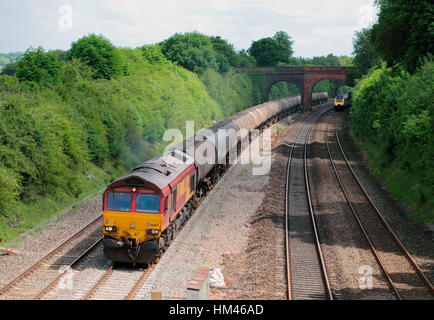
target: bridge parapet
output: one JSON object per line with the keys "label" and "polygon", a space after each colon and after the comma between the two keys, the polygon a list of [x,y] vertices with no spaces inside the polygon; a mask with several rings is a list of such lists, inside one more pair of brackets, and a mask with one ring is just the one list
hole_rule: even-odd
{"label": "bridge parapet", "polygon": [[311,66],[292,66],[290,67],[249,67],[237,68],[237,70],[250,73],[261,72],[265,75],[265,101],[268,101],[271,87],[275,84],[283,81],[292,83],[299,88],[302,98],[303,105],[305,109],[311,109],[311,104],[312,90],[315,84],[323,80],[334,80],[335,89],[334,91],[336,95],[337,88],[345,84],[346,74],[354,68],[348,67],[333,67]]}

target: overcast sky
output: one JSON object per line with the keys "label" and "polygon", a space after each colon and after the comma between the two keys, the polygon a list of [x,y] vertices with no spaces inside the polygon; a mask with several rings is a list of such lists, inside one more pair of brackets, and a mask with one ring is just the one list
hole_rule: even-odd
{"label": "overcast sky", "polygon": [[69,49],[72,42],[89,33],[102,34],[117,46],[124,47],[134,47],[159,42],[166,39],[176,32],[185,32],[198,31],[207,35],[218,35],[232,43],[238,49],[248,49],[253,41],[265,37],[271,37],[278,31],[286,31],[294,41],[294,56],[308,57],[325,55],[331,53],[338,55],[351,55],[353,50],[352,43],[354,32],[373,23],[376,17],[376,9],[373,5],[373,0],[297,0],[143,0],[0,0],[0,53],[24,51],[31,46],[36,47],[41,46],[45,49]]}

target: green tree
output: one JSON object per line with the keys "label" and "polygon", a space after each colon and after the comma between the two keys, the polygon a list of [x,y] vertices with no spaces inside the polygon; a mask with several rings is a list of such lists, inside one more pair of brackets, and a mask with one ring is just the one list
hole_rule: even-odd
{"label": "green tree", "polygon": [[12,209],[16,201],[17,197],[19,193],[19,184],[17,176],[13,170],[7,169],[0,165],[0,216],[6,217],[9,210]]}
{"label": "green tree", "polygon": [[388,189],[394,197],[399,197],[418,211],[417,215],[427,221],[434,221],[434,199],[432,195],[434,191],[434,174],[432,169],[434,165],[434,85],[434,62],[424,58],[424,64],[412,75],[399,68],[386,68],[384,63],[380,69],[372,70],[357,83],[351,111],[351,122],[352,132],[362,144],[362,148],[366,151],[372,171],[387,183]]}
{"label": "green tree", "polygon": [[140,48],[141,52],[144,59],[150,63],[156,64],[158,63],[162,63],[167,61],[164,55],[162,54],[161,49],[158,45],[145,45],[141,47]]}
{"label": "green tree", "polygon": [[277,31],[273,38],[278,43],[280,50],[280,54],[282,55],[278,57],[280,62],[288,63],[288,59],[293,55],[293,51],[292,46],[294,42],[291,39],[291,38],[286,32],[282,31]]}
{"label": "green tree", "polygon": [[387,63],[390,67],[399,63],[404,65],[409,72],[413,73],[420,64],[421,58],[434,51],[434,24],[433,20],[434,12],[434,5],[432,1],[424,0],[416,0],[412,1],[402,0],[376,0],[380,10],[377,23],[372,26],[372,41],[375,49]]}
{"label": "green tree", "polygon": [[353,52],[354,58],[353,62],[359,72],[359,76],[367,73],[372,67],[379,66],[381,61],[378,53],[375,48],[373,44],[372,35],[372,29],[364,29],[355,33],[353,40],[353,45],[354,49]]}
{"label": "green tree", "polygon": [[257,65],[257,63],[254,57],[250,55],[249,54],[245,49],[243,49],[238,52],[239,59],[239,67],[253,67]]}
{"label": "green tree", "polygon": [[339,65],[345,67],[351,67],[353,66],[353,62],[354,58],[344,55],[338,57]]}
{"label": "green tree", "polygon": [[277,66],[279,62],[285,63],[289,63],[291,57],[293,53],[292,46],[293,42],[287,33],[282,31],[280,31],[275,34],[273,38],[263,38],[257,41],[253,41],[251,46],[248,51],[256,60],[258,66]]}
{"label": "green tree", "polygon": [[101,35],[91,34],[83,37],[76,42],[73,43],[67,55],[69,60],[76,58],[81,60],[90,66],[95,70],[94,77],[96,79],[109,79],[118,77],[127,73],[127,64],[122,58],[117,48],[107,39]]}
{"label": "green tree", "polygon": [[234,48],[234,46],[223,39],[222,40],[220,36],[213,36],[215,37],[211,37],[211,41],[214,51],[219,55],[224,58],[220,58],[223,60],[225,58],[225,59],[231,67],[232,66],[238,67],[240,65],[241,59]]}
{"label": "green tree", "polygon": [[313,58],[308,60],[310,65],[317,66],[340,66],[339,59],[337,59],[339,58],[331,53],[326,56],[313,57]]}
{"label": "green tree", "polygon": [[13,63],[5,66],[2,70],[1,75],[5,75],[14,76],[16,72],[17,66],[15,63]]}
{"label": "green tree", "polygon": [[42,47],[38,47],[37,49],[29,48],[25,53],[22,58],[17,64],[16,75],[20,81],[32,81],[44,84],[50,84],[54,85],[58,83],[60,79],[61,69],[61,64],[58,59],[56,52],[45,52]]}
{"label": "green tree", "polygon": [[203,73],[208,68],[214,69],[216,71],[220,71],[220,64],[225,61],[222,59],[219,61],[210,38],[198,32],[192,32],[183,34],[177,33],[161,43],[161,49],[166,58],[174,62],[191,71],[198,73]]}

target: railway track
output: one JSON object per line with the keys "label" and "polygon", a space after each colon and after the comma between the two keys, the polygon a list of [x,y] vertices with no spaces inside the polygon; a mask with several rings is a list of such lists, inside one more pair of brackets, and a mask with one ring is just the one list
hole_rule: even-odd
{"label": "railway track", "polygon": [[[142,266],[138,267],[134,265],[120,264],[112,263],[105,272],[93,286],[88,290],[87,294],[82,297],[82,300],[133,300],[138,292],[151,288],[144,288],[144,284],[146,280],[151,273],[159,259],[152,264],[147,266]],[[224,175],[230,167],[229,165],[221,174],[215,184],[206,192],[202,196],[197,202],[193,209],[192,216],[197,209],[208,194]],[[176,232],[171,242],[172,243],[176,238],[184,227],[185,222]]]}
{"label": "railway track", "polygon": [[22,300],[41,299],[48,291],[52,290],[69,269],[73,267],[77,264],[93,250],[102,240],[101,230],[100,228],[102,219],[101,215],[78,232],[58,246],[47,255],[27,269],[17,277],[8,283],[7,285],[0,289],[0,299],[13,300]]}
{"label": "railway track", "polygon": [[315,114],[308,118],[298,132],[296,137],[293,142],[288,159],[287,174],[285,227],[286,256],[288,289],[288,299],[295,300],[304,299],[333,299],[326,268],[322,253],[312,205],[308,175],[307,156],[307,148],[311,132],[313,128],[324,113],[328,112],[330,108]]}
{"label": "railway track", "polygon": [[[93,226],[97,225],[99,228],[102,224],[102,215],[87,226],[78,232],[5,286],[0,289],[0,299],[12,300],[19,299],[23,299],[28,300],[33,299],[37,300],[47,298],[49,299],[53,294],[55,287],[68,271],[78,266],[84,259],[88,255],[102,242],[103,238],[98,227],[97,235],[91,235]],[[85,300],[92,299],[133,299],[139,289],[146,289],[142,285],[155,266],[151,265],[146,268],[139,269],[126,266],[122,267],[111,265],[89,290],[84,287],[79,289],[74,288],[73,298],[80,298]],[[213,188],[212,186],[197,202],[197,207]],[[229,165],[218,178],[217,183],[230,167]],[[175,238],[182,229],[182,226],[176,233]],[[80,239],[84,240],[80,243]]]}
{"label": "railway track", "polygon": [[[152,288],[148,288],[145,283],[148,277],[149,277],[157,262],[146,267],[143,266],[138,269],[130,266],[122,265],[112,264],[92,287],[82,299],[85,300],[106,300],[113,299],[132,300],[137,296],[143,296],[145,291],[150,292]],[[209,193],[229,169],[231,166],[230,164],[219,177],[215,184],[198,200],[197,204],[194,208],[192,215]],[[176,232],[172,243],[182,230],[183,226]],[[239,159],[241,152],[237,156]],[[252,137],[253,141],[256,137]],[[241,148],[244,150],[246,146]]]}
{"label": "railway track", "polygon": [[155,265],[150,265],[146,267],[137,268],[136,266],[116,266],[112,264],[100,279],[83,298],[83,300],[132,300],[153,269]]}
{"label": "railway track", "polygon": [[[330,160],[335,174],[349,207],[373,254],[397,299],[433,299],[434,295],[434,288],[414,259],[398,238],[368,194],[355,173],[342,147],[336,123],[338,119],[334,114],[328,118],[327,129],[325,133],[325,139]],[[328,127],[334,117],[332,134],[334,143],[330,143]]]}

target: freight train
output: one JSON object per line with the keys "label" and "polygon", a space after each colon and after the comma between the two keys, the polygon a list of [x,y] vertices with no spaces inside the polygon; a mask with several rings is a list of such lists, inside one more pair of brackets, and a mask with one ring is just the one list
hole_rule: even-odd
{"label": "freight train", "polygon": [[[169,151],[142,164],[130,172],[116,180],[107,187],[103,196],[103,244],[105,256],[111,261],[118,262],[151,264],[165,251],[174,239],[175,234],[193,213],[203,195],[210,190],[229,165],[231,157],[238,155],[252,139],[251,133],[253,129],[262,129],[297,111],[301,103],[301,97],[297,96],[264,103],[244,110],[209,128],[200,130],[192,137],[173,147]],[[312,94],[312,104],[326,103],[329,94],[322,92]],[[232,140],[220,135],[222,129],[231,133]]]}

